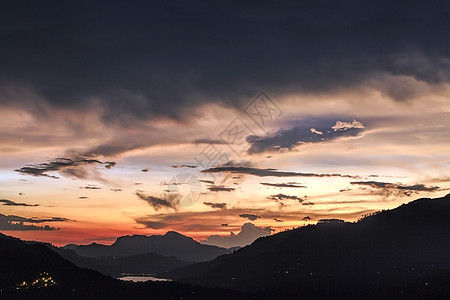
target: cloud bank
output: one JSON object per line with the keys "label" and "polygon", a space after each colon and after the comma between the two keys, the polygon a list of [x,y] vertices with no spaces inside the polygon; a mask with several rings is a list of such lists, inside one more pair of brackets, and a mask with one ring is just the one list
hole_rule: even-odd
{"label": "cloud bank", "polygon": [[159,197],[148,195],[146,195],[142,192],[138,191],[135,193],[139,198],[139,199],[143,200],[146,202],[157,211],[162,208],[168,208],[176,210],[178,205],[179,205],[181,198],[180,194],[175,193],[171,193],[165,194],[161,197]]}
{"label": "cloud bank", "polygon": [[[51,0],[41,4],[24,5],[20,2],[7,3],[0,11],[1,28],[0,35],[0,102],[4,106],[16,107],[48,116],[44,108],[98,111],[104,122],[123,124],[163,116],[178,119],[190,118],[192,109],[213,102],[241,108],[242,100],[254,96],[262,86],[278,95],[284,93],[291,94],[299,91],[320,92],[357,84],[384,73],[393,76],[406,76],[432,84],[446,82],[450,79],[449,56],[450,44],[446,39],[450,22],[447,14],[450,4],[445,2],[418,1],[414,6],[407,1],[378,1],[356,5],[350,2],[338,2],[329,0],[305,2],[286,1],[274,6],[272,1],[264,0],[257,3],[233,1],[218,3],[200,0],[188,5],[184,1],[130,3],[126,2],[66,3]],[[382,90],[400,102],[411,92],[396,88],[388,82]],[[35,97],[34,101],[20,97],[18,91],[26,91]],[[33,49],[33,55],[29,55],[29,49]]]}
{"label": "cloud bank", "polygon": [[47,177],[55,179],[59,179],[59,177],[54,175],[49,175],[48,172],[57,172],[62,175],[69,178],[88,179],[94,178],[95,179],[101,179],[95,170],[88,170],[86,166],[104,165],[105,168],[109,169],[113,167],[117,163],[110,161],[103,162],[95,159],[81,158],[56,158],[45,163],[36,164],[22,167],[19,169],[13,170],[21,174],[42,177]]}
{"label": "cloud bank", "polygon": [[[47,218],[42,219],[36,218],[26,218],[18,216],[12,215],[6,215],[0,214],[0,230],[10,230],[27,231],[31,230],[42,231],[52,231],[60,229],[48,225],[40,226],[32,225],[35,224],[51,222],[65,222],[69,221],[69,219],[57,217]],[[27,223],[33,223],[31,224],[25,224]]]}
{"label": "cloud bank", "polygon": [[252,175],[260,177],[270,177],[268,176],[277,177],[336,177],[355,178],[359,178],[358,176],[354,176],[342,174],[334,174],[312,173],[291,172],[285,171],[278,171],[275,169],[265,169],[249,167],[229,166],[224,166],[222,167],[215,167],[207,169],[200,171],[203,173],[222,173],[243,174]]}
{"label": "cloud bank", "polygon": [[15,202],[11,200],[5,199],[0,199],[0,203],[3,203],[3,205],[8,206],[19,206],[32,207],[39,206],[39,204],[33,204],[21,203]]}
{"label": "cloud bank", "polygon": [[338,121],[333,125],[320,128],[306,127],[295,127],[288,129],[281,129],[273,133],[266,136],[261,136],[251,135],[246,138],[250,145],[248,152],[250,154],[254,154],[266,152],[277,152],[291,150],[300,145],[308,143],[319,143],[331,141],[344,137],[354,137],[360,135],[365,130],[365,126],[359,121],[354,120],[351,122]]}
{"label": "cloud bank", "polygon": [[411,196],[412,194],[416,194],[420,192],[435,192],[443,190],[439,186],[434,186],[428,187],[422,184],[406,185],[399,183],[393,183],[374,181],[354,181],[349,183],[353,185],[366,186],[371,187],[371,188],[380,190],[387,196],[393,195],[400,196],[404,195],[407,196]]}
{"label": "cloud bank", "polygon": [[200,243],[211,245],[228,248],[238,246],[242,247],[250,244],[258,238],[270,235],[271,231],[271,227],[258,227],[251,223],[246,223],[241,226],[241,230],[238,234],[234,234],[232,231],[229,236],[211,235]]}

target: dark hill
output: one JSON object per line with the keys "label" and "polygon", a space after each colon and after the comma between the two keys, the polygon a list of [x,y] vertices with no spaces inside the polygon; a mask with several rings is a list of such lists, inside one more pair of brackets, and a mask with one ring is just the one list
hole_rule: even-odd
{"label": "dark hill", "polygon": [[234,249],[227,249],[214,246],[201,244],[191,238],[169,230],[165,235],[154,235],[150,236],[140,235],[127,236],[119,237],[113,244],[109,246],[97,244],[83,245],[75,247],[71,246],[71,249],[78,255],[89,257],[122,256],[130,256],[148,253],[154,253],[168,257],[172,256],[184,261],[198,262],[211,260],[220,255],[231,253]]}
{"label": "dark hill", "polygon": [[222,256],[210,262],[196,264],[170,272],[166,276],[183,282],[205,286],[224,287],[247,291],[263,291],[301,295],[306,298],[352,298],[357,297],[394,298],[450,296],[450,289],[446,282],[450,277],[450,194],[445,197],[436,199],[420,199],[392,210],[382,212],[364,219],[357,223],[347,223],[331,225],[324,224],[305,227],[259,239],[252,244],[232,254]]}
{"label": "dark hill", "polygon": [[171,282],[150,282],[140,283],[124,282],[101,274],[95,271],[80,268],[61,257],[60,255],[48,248],[48,245],[32,242],[25,242],[0,234],[0,299],[149,299],[248,299],[248,295],[229,290],[195,287],[183,284]]}
{"label": "dark hill", "polygon": [[155,274],[169,271],[175,268],[183,267],[192,264],[192,262],[181,261],[175,257],[168,257],[153,253],[148,253],[130,256],[123,256],[117,257],[107,256],[94,258],[90,257],[79,256],[72,250],[67,250],[59,248],[51,247],[51,249],[57,252],[64,258],[82,268],[92,269],[100,272],[105,275],[116,277],[124,276],[124,274]]}

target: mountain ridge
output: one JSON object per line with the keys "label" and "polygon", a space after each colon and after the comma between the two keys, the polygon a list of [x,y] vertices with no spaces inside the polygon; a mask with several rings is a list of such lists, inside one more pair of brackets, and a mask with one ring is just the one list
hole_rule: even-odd
{"label": "mountain ridge", "polygon": [[236,248],[231,248],[227,249],[211,245],[205,245],[198,242],[191,238],[174,231],[169,231],[163,235],[129,235],[118,237],[114,243],[110,245],[105,245],[94,243],[87,245],[79,245],[69,244],[61,248],[70,249],[80,256],[93,257],[131,256],[149,253],[154,253],[168,257],[172,256],[182,261],[195,262],[209,261],[221,255],[233,252]]}
{"label": "mountain ridge", "polygon": [[359,297],[368,291],[375,297],[400,297],[404,293],[417,293],[427,295],[434,288],[448,295],[450,291],[442,286],[439,278],[450,277],[450,262],[447,257],[450,252],[450,194],[436,199],[422,198],[390,210],[383,211],[368,217],[356,223],[345,223],[333,225],[321,224],[308,226],[257,239],[254,243],[231,254],[221,256],[210,262],[195,264],[161,275],[185,283],[214,287],[225,287],[245,291],[293,291],[297,294],[313,294],[319,298],[336,297]]}
{"label": "mountain ridge", "polygon": [[249,295],[229,290],[197,287],[173,282],[127,282],[115,279],[109,276],[105,276],[96,271],[78,267],[65,259],[61,255],[50,249],[48,244],[37,242],[31,242],[0,234],[0,299],[143,299],[151,296],[156,299],[212,299],[248,299]]}

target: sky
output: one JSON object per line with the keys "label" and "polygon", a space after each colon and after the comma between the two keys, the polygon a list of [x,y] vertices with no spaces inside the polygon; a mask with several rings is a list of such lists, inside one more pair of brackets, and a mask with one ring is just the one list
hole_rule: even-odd
{"label": "sky", "polygon": [[56,245],[98,243],[111,244],[118,236],[137,234],[148,235],[176,231],[205,243],[228,247],[247,244],[258,237],[332,218],[354,221],[376,211],[393,208],[418,198],[443,196],[450,192],[450,43],[448,37],[450,3],[443,1],[272,1],[258,1],[231,1],[216,3],[209,1],[3,1],[0,5],[0,232],[25,239],[50,242]]}

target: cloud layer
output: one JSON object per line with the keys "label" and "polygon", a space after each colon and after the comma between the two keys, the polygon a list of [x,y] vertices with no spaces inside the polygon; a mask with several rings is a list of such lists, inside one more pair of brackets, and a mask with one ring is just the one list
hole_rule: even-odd
{"label": "cloud layer", "polygon": [[[421,2],[411,5],[406,1],[379,1],[356,5],[350,3],[327,0],[319,2],[284,2],[274,7],[272,1],[260,1],[256,4],[233,1],[218,4],[207,1],[197,1],[189,5],[182,1],[130,3],[126,2],[68,3],[49,1],[41,4],[23,5],[19,2],[4,4],[0,12],[2,27],[0,34],[0,71],[1,103],[39,112],[47,105],[58,109],[99,110],[105,122],[119,123],[163,115],[175,118],[190,118],[190,110],[212,100],[236,107],[262,87],[278,93],[292,93],[298,91],[323,91],[354,84],[383,73],[408,76],[430,83],[448,82],[450,77],[448,55],[450,47],[446,29],[450,24],[447,14],[450,4],[443,2]],[[22,99],[17,96],[16,90],[28,90],[39,102]],[[385,91],[400,101],[404,101],[404,92],[385,87]]]}
{"label": "cloud layer", "polygon": [[103,162],[95,159],[79,158],[74,159],[70,158],[56,158],[48,162],[26,166],[19,169],[13,170],[19,173],[25,175],[47,177],[55,179],[59,179],[59,177],[54,175],[49,175],[48,172],[57,172],[66,177],[71,178],[88,179],[97,177],[98,179],[98,175],[94,170],[90,170],[86,169],[87,166],[104,165],[105,168],[109,169],[113,167],[117,163],[110,161]]}
{"label": "cloud layer", "polygon": [[406,185],[399,183],[393,183],[374,181],[355,181],[349,183],[353,185],[366,186],[370,187],[374,189],[382,190],[387,195],[395,195],[399,196],[403,195],[410,196],[414,193],[423,192],[435,192],[443,190],[437,186],[432,186],[428,187],[423,184]]}
{"label": "cloud layer", "polygon": [[[51,222],[65,222],[69,221],[69,219],[57,217],[47,218],[42,219],[38,218],[26,218],[18,216],[12,215],[6,215],[0,214],[0,230],[10,230],[27,231],[31,230],[44,231],[52,231],[60,229],[48,225],[40,226],[32,225],[35,224]],[[33,223],[31,224],[25,224],[27,223]]]}
{"label": "cloud layer", "polygon": [[302,185],[299,184],[294,182],[282,183],[270,183],[264,182],[259,184],[261,184],[261,185],[274,187],[287,188],[306,188],[306,186]]}
{"label": "cloud layer", "polygon": [[251,223],[246,223],[241,226],[241,230],[238,234],[234,234],[232,231],[229,236],[211,235],[200,243],[211,245],[228,248],[238,246],[243,247],[250,244],[258,238],[261,237],[270,235],[271,231],[271,227],[258,227]]}
{"label": "cloud layer", "polygon": [[354,176],[342,174],[334,174],[312,173],[293,172],[285,171],[278,171],[275,169],[265,169],[250,167],[228,166],[221,167],[215,167],[200,171],[203,173],[222,173],[243,174],[252,175],[260,177],[270,177],[268,176],[277,177],[336,177],[355,178],[359,178],[358,176]]}
{"label": "cloud layer", "polygon": [[5,199],[0,199],[0,203],[1,203],[6,206],[19,206],[32,207],[39,206],[39,204],[29,204],[25,203],[15,202],[11,200]]}
{"label": "cloud layer", "polygon": [[180,195],[176,193],[168,193],[163,195],[162,197],[158,197],[150,195],[145,195],[143,192],[137,191],[136,194],[139,198],[140,199],[145,201],[146,202],[157,211],[162,208],[168,208],[173,209],[175,210],[179,204],[181,199]]}
{"label": "cloud layer", "polygon": [[359,135],[364,131],[365,127],[361,122],[354,120],[352,122],[338,121],[333,125],[318,128],[308,127],[295,127],[288,129],[281,129],[272,134],[265,136],[259,136],[253,135],[247,136],[247,140],[251,145],[247,152],[250,154],[254,154],[266,152],[276,152],[292,150],[296,147],[308,143],[318,143],[330,141],[343,137],[354,137]]}

